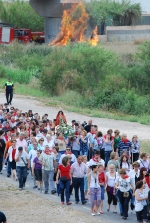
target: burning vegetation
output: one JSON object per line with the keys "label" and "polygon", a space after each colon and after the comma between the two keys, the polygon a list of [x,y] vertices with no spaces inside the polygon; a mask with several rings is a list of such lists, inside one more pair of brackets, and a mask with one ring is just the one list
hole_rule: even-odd
{"label": "burning vegetation", "polygon": [[[86,11],[85,5],[81,2],[76,6],[74,4],[71,9],[67,10],[64,10],[63,14],[62,19],[61,25],[60,32],[55,40],[48,45],[52,46],[56,45],[60,46],[63,45],[67,45],[69,41],[72,42],[86,42],[86,40],[84,34],[88,27],[89,16],[87,12]],[[96,27],[91,34],[90,43],[95,46],[98,42],[97,27]]]}

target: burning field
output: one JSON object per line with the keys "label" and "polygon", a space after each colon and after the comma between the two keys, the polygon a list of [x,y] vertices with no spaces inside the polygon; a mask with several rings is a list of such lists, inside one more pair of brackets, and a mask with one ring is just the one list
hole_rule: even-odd
{"label": "burning field", "polygon": [[85,36],[85,31],[88,29],[89,25],[89,16],[87,12],[86,11],[85,5],[81,2],[76,6],[74,5],[70,8],[72,9],[64,10],[61,23],[60,32],[55,40],[49,44],[50,46],[59,45],[57,46],[66,45],[70,42],[88,42],[95,46],[98,44],[99,40],[97,27],[94,28],[94,29],[91,33],[88,39]]}

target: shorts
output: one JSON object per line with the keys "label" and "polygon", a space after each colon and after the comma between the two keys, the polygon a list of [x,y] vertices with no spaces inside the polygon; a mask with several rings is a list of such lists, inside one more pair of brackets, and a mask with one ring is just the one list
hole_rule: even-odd
{"label": "shorts", "polygon": [[34,169],[35,179],[37,181],[42,181],[42,170],[40,169]]}
{"label": "shorts", "polygon": [[11,163],[10,161],[10,163],[12,170],[16,170],[16,163],[14,159]]}

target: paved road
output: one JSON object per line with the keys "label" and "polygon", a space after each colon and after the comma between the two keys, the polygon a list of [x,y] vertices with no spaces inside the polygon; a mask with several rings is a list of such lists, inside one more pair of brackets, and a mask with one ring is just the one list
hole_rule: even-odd
{"label": "paved road", "polygon": [[[94,124],[98,125],[99,129],[99,131],[102,131],[104,135],[106,133],[108,129],[112,128],[113,130],[118,129],[119,129],[121,134],[126,133],[131,140],[133,135],[138,135],[140,140],[149,140],[149,138],[150,126],[142,125],[138,123],[132,122],[123,121],[104,118],[98,118],[90,117],[86,115],[83,115],[73,112],[64,111],[68,123],[70,124],[73,119],[82,123],[84,122],[82,121],[87,121],[92,118]],[[14,95],[12,105],[16,108],[20,109],[25,112],[32,108],[33,112],[38,112],[41,116],[46,113],[49,114],[49,119],[54,119],[60,109],[61,108],[58,108],[47,106],[40,101],[36,100],[36,98],[24,97],[25,96]],[[6,101],[4,93],[0,93],[0,101],[1,103],[5,103]],[[60,101],[60,105],[61,107],[61,103]]]}
{"label": "paved road", "polygon": [[[108,213],[107,210],[107,196],[105,193],[104,209],[103,207],[104,214],[99,216],[95,216],[93,217],[102,219],[107,222],[118,223],[125,221],[123,219],[122,221],[121,215],[120,217],[118,206],[117,208],[117,212],[119,213],[115,214],[113,212],[113,207],[111,207],[111,209]],[[37,195],[42,197],[43,199],[47,199],[57,203],[60,203],[60,196],[59,198],[56,194],[54,195],[48,194],[46,195],[42,193],[40,193],[37,189],[33,189],[33,178],[32,180],[30,175],[29,173],[28,178],[26,184],[26,190],[27,190]],[[90,210],[90,206],[88,202],[86,205],[82,205],[81,203],[77,204],[75,204],[74,195],[74,193],[71,197],[70,202],[71,200],[72,204],[70,207],[74,208],[88,214],[91,214]],[[12,180],[6,176],[7,174],[6,170],[3,170],[3,174],[1,176],[0,174],[0,179],[1,179],[18,187],[18,182]],[[129,213],[129,217],[127,221],[129,223],[133,223],[137,222],[135,212],[133,213],[132,214],[130,209]]]}

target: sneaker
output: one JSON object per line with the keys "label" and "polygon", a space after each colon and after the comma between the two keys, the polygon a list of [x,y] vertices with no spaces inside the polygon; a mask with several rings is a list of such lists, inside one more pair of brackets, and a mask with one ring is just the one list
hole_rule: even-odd
{"label": "sneaker", "polygon": [[19,188],[19,191],[22,191],[23,189],[24,188]]}
{"label": "sneaker", "polygon": [[68,201],[67,205],[71,205],[73,203],[69,202]]}
{"label": "sneaker", "polygon": [[40,191],[40,188],[37,189]]}
{"label": "sneaker", "polygon": [[64,204],[64,202],[60,202],[62,203],[63,206]]}
{"label": "sneaker", "polygon": [[48,194],[48,191],[45,191],[44,194]]}
{"label": "sneaker", "polygon": [[0,174],[3,174],[1,171]]}
{"label": "sneaker", "polygon": [[93,216],[95,216],[95,213],[90,214]]}
{"label": "sneaker", "polygon": [[83,205],[87,203],[87,201],[83,201],[82,203]]}
{"label": "sneaker", "polygon": [[56,190],[52,190],[51,193],[51,194],[55,194],[56,192]]}
{"label": "sneaker", "polygon": [[35,189],[39,186],[36,185],[34,185],[33,189]]}
{"label": "sneaker", "polygon": [[10,176],[8,173],[7,175],[8,179]]}

